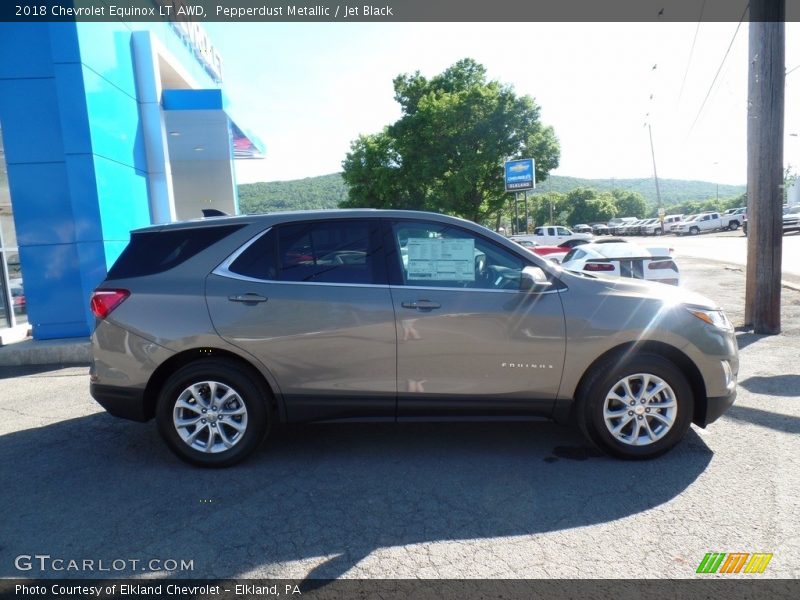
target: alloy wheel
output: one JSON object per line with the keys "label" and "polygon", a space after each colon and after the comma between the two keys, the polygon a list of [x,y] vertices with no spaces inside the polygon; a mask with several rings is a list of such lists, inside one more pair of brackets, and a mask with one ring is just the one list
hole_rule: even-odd
{"label": "alloy wheel", "polygon": [[627,445],[642,446],[652,444],[667,435],[674,425],[678,411],[678,405],[674,391],[665,380],[655,375],[646,373],[636,373],[624,377],[612,386],[605,398],[603,408],[603,419],[608,430],[615,439]]}
{"label": "alloy wheel", "polygon": [[231,386],[215,381],[202,381],[191,385],[183,390],[176,400],[173,411],[173,425],[181,440],[190,447],[201,452],[214,454],[226,451],[237,445],[243,438],[248,426],[248,413],[247,408],[240,394]]}

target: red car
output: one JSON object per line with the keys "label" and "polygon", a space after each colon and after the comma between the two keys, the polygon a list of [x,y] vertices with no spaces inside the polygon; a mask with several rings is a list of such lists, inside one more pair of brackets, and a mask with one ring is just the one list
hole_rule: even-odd
{"label": "red car", "polygon": [[574,239],[566,241],[557,246],[541,245],[536,242],[528,240],[511,239],[516,243],[524,247],[528,250],[540,256],[546,257],[548,259],[559,264],[566,254],[575,246],[588,242],[589,240]]}

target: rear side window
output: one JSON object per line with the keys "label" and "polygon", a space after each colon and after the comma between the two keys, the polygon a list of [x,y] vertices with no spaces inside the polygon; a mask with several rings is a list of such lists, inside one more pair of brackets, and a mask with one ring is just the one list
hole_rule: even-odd
{"label": "rear side window", "polygon": [[578,260],[582,258],[586,255],[586,252],[577,248],[572,250],[564,257],[563,262],[568,262],[572,260]]}
{"label": "rear side window", "polygon": [[241,228],[244,225],[227,225],[223,226],[180,229],[172,229],[150,232],[133,233],[128,245],[108,272],[108,279],[118,279],[157,274],[172,269]]}
{"label": "rear side window", "polygon": [[379,222],[370,220],[334,220],[282,225],[274,228],[244,251],[229,267],[232,272],[257,279],[302,282],[366,284],[386,284]]}

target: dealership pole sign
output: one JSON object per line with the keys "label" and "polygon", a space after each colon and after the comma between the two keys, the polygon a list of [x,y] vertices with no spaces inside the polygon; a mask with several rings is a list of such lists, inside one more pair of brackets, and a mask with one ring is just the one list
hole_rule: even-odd
{"label": "dealership pole sign", "polygon": [[520,159],[505,162],[505,188],[506,192],[519,192],[534,189],[535,185],[534,159]]}

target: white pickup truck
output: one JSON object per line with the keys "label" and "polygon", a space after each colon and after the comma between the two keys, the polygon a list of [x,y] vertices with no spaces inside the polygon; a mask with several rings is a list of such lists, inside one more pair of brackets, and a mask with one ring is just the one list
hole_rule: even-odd
{"label": "white pickup truck", "polygon": [[693,220],[681,222],[674,230],[674,233],[679,236],[685,234],[695,235],[704,232],[725,229],[736,229],[741,223],[742,216],[738,215],[721,215],[715,212],[700,213]]}
{"label": "white pickup truck", "polygon": [[733,231],[744,225],[746,221],[746,207],[738,207],[740,208],[730,209],[720,215],[724,225],[730,230]]}
{"label": "white pickup truck", "polygon": [[566,241],[576,239],[584,239],[589,240],[593,239],[593,234],[587,234],[575,233],[569,229],[561,226],[547,226],[535,227],[533,234],[512,236],[512,239],[519,240],[529,240],[535,242],[540,245],[551,246],[556,246]]}

